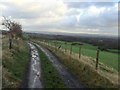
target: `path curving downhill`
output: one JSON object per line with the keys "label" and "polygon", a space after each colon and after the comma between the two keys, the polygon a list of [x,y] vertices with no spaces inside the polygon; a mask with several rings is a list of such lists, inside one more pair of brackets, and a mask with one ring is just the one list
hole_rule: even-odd
{"label": "path curving downhill", "polygon": [[29,69],[30,71],[29,70],[28,83],[28,88],[43,88],[42,82],[41,79],[41,73],[40,60],[38,52],[36,48],[33,44],[29,43],[28,43],[30,47],[30,52],[31,50],[30,55],[31,53],[30,57],[31,55],[30,60],[30,65]]}
{"label": "path curving downhill", "polygon": [[83,86],[78,79],[69,72],[62,63],[61,64],[57,57],[54,56],[50,51],[43,47],[37,44],[35,44],[36,46],[44,52],[50,61],[51,63],[52,61],[52,65],[56,68],[64,82],[66,83],[64,84],[68,87],[66,88],[85,88]]}

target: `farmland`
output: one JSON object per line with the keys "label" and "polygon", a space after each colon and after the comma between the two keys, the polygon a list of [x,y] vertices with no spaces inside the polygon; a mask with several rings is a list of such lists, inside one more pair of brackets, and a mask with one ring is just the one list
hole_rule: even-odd
{"label": "farmland", "polygon": [[[119,54],[118,53],[114,53],[106,51],[100,51],[99,60],[101,62],[109,66],[110,67],[114,68],[114,69],[118,70],[118,56]],[[81,47],[81,51],[82,55],[94,58],[95,60],[96,56],[97,46],[95,46],[88,44],[84,43]],[[55,41],[50,42],[52,41],[48,41],[48,43],[52,44],[50,45],[55,45],[59,47],[61,44],[61,48],[64,49],[70,50],[71,44],[72,43],[74,42],[67,42],[67,44],[65,44],[65,41],[56,41],[56,44],[54,44]],[[75,53],[79,53],[79,46],[78,45],[74,45],[73,47],[72,45],[72,52]]]}

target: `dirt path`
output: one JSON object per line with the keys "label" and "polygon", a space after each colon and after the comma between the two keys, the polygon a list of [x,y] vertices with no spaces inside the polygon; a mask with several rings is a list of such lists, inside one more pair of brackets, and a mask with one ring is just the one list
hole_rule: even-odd
{"label": "dirt path", "polygon": [[65,67],[64,65],[63,67],[63,63],[62,65],[59,60],[57,59],[59,58],[57,58],[48,50],[44,48],[37,44],[36,44],[46,55],[50,61],[51,61],[53,65],[58,71],[61,77],[64,81],[67,87],[70,88],[83,88],[83,85],[79,82],[77,78],[70,73]]}
{"label": "dirt path", "polygon": [[31,55],[30,62],[30,67],[29,68],[30,72],[29,70],[28,83],[28,88],[42,88],[43,86],[42,87],[41,76],[41,71],[40,64],[40,60],[38,52],[36,48],[33,44],[29,43],[28,43],[30,47],[31,51],[30,53],[31,53],[30,57]]}

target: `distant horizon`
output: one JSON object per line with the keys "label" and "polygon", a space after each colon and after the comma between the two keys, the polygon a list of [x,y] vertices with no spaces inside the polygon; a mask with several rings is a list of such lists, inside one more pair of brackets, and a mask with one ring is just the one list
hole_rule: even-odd
{"label": "distant horizon", "polygon": [[[93,35],[97,36],[96,35],[100,36],[104,36],[109,37],[107,36],[111,37],[109,36],[114,37],[119,37],[119,33],[118,35],[112,35],[106,34],[92,33],[77,33],[63,32],[55,32],[41,31],[24,31],[22,32],[29,33],[35,33],[42,34],[55,35],[67,35],[71,36],[78,35],[76,36],[83,35],[89,35],[89,36]],[[7,31],[9,30],[5,30],[3,31]],[[0,31],[2,31],[1,28]]]}
{"label": "distant horizon", "polygon": [[[42,31],[36,31],[36,32],[33,32],[33,31],[23,31],[27,33],[49,34],[48,35],[68,35],[68,36],[74,36],[77,35],[78,37],[79,35],[83,35],[83,36],[89,35],[89,36],[93,36],[94,37],[94,36],[105,36],[105,37],[119,37],[119,35],[108,35],[108,34],[99,34],[99,33],[98,34],[94,34],[93,33],[91,34],[91,33],[69,33],[69,32],[63,33],[63,32],[42,32]],[[94,35],[94,36],[93,35]]]}

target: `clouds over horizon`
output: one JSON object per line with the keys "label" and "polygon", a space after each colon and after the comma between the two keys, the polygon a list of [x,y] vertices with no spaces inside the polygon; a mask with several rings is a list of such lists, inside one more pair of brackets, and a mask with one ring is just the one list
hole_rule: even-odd
{"label": "clouds over horizon", "polygon": [[112,2],[69,2],[64,2],[64,0],[38,0],[34,1],[26,0],[19,0],[21,1],[15,0],[7,0],[5,3],[4,1],[0,3],[0,8],[2,11],[2,15],[6,16],[7,17],[11,16],[11,20],[12,19],[21,23],[24,31],[39,31],[58,32],[79,33],[100,34],[104,34],[102,33],[113,35],[117,35],[118,33],[118,21],[117,23],[118,17],[118,3]]}

